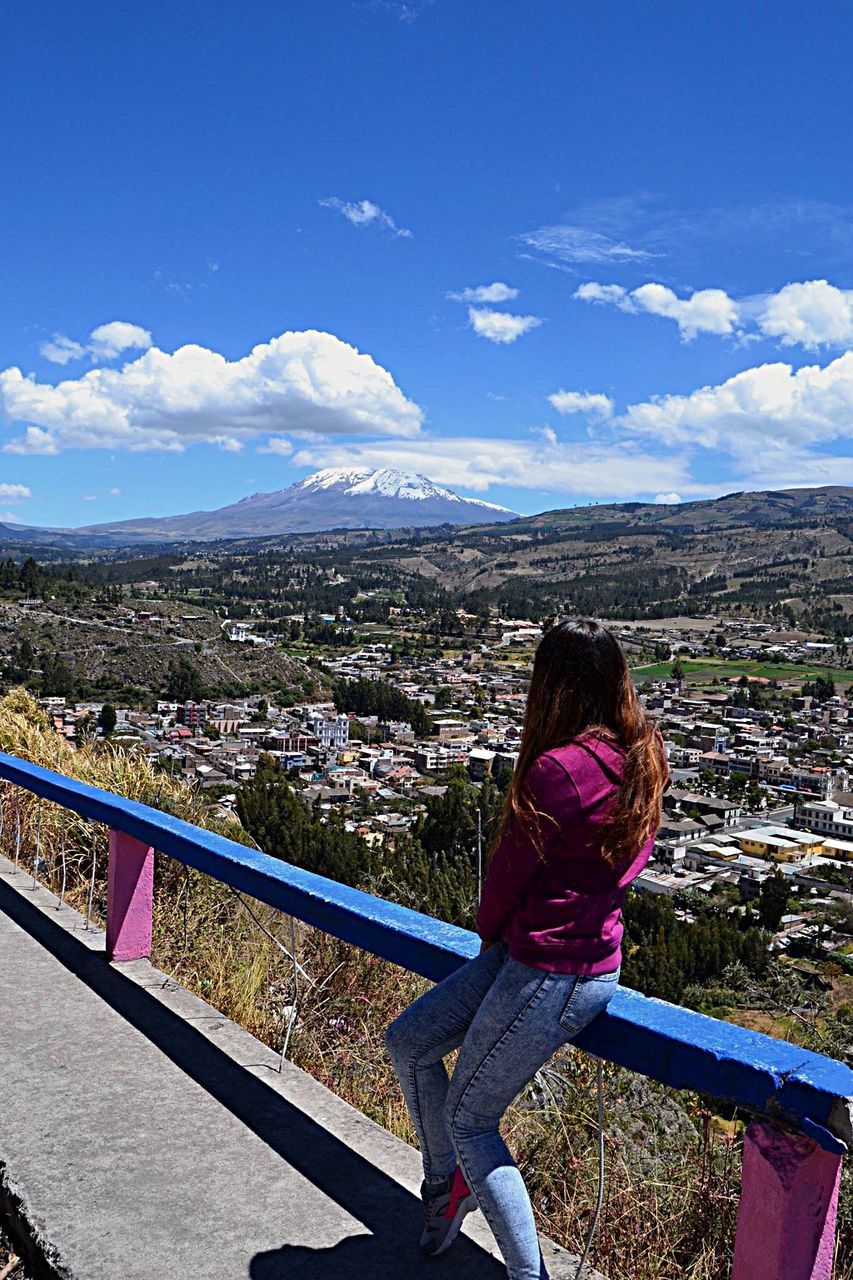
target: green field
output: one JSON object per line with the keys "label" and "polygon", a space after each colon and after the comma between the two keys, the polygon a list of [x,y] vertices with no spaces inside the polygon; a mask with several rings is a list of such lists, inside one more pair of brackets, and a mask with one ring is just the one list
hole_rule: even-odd
{"label": "green field", "polygon": [[[722,680],[730,676],[753,675],[800,685],[803,681],[815,678],[819,675],[829,675],[836,683],[845,684],[853,682],[853,669],[789,663],[779,663],[751,661],[729,661],[710,658],[700,659],[683,659],[682,663],[687,679],[696,684],[711,681],[715,676]],[[632,668],[633,675],[638,679],[662,679],[670,676],[672,661],[666,661]]]}

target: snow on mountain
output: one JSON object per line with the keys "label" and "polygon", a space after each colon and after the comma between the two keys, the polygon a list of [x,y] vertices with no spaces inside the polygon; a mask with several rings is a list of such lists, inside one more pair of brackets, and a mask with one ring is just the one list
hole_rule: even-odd
{"label": "snow on mountain", "polygon": [[344,529],[385,529],[434,526],[445,523],[460,525],[497,522],[516,518],[514,511],[479,499],[467,499],[419,474],[409,474],[395,468],[328,469],[318,471],[282,490],[270,493],[257,493],[214,511],[200,511],[172,517],[144,518],[88,527],[77,532],[120,537],[128,541],[201,540]]}
{"label": "snow on mountain", "polygon": [[297,489],[318,491],[334,489],[346,494],[359,495],[377,494],[386,497],[416,501],[439,500],[483,507],[491,511],[514,514],[504,507],[477,499],[462,498],[452,490],[438,485],[420,473],[406,473],[396,468],[375,469],[325,469],[315,472],[296,484]]}

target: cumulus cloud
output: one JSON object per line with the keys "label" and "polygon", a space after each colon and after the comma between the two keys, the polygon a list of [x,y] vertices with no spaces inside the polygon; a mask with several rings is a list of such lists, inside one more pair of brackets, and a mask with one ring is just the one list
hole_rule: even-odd
{"label": "cumulus cloud", "polygon": [[458,292],[449,292],[446,296],[449,300],[480,303],[493,303],[509,301],[518,297],[519,290],[502,282],[495,282],[489,285],[484,285],[471,288],[466,288]]}
{"label": "cumulus cloud", "polygon": [[515,342],[519,337],[542,324],[542,319],[532,315],[521,316],[488,308],[468,306],[469,323],[476,333],[496,344],[509,344]]}
{"label": "cumulus cloud", "polygon": [[54,333],[51,340],[41,343],[39,349],[41,355],[50,362],[62,365],[81,358],[86,354],[86,347],[60,333]]}
{"label": "cumulus cloud", "polygon": [[318,200],[321,206],[337,210],[354,226],[364,226],[372,224],[383,226],[399,238],[412,238],[412,233],[409,229],[398,226],[391,216],[372,201],[365,199],[348,203],[334,196]]}
{"label": "cumulus cloud", "polygon": [[690,341],[700,332],[721,335],[732,335],[738,326],[739,318],[738,306],[723,290],[711,288],[695,291],[686,298],[679,298],[671,288],[657,283],[647,283],[629,292],[618,285],[602,285],[595,282],[589,282],[579,287],[573,295],[575,299],[601,305],[612,305],[625,312],[634,314],[644,312],[675,320],[684,341]]}
{"label": "cumulus cloud", "polygon": [[227,450],[237,450],[245,440],[267,433],[297,432],[329,436],[355,434],[417,436],[423,420],[422,410],[399,390],[390,373],[365,354],[331,334],[312,330],[283,334],[255,347],[249,354],[232,362],[218,352],[191,343],[170,354],[154,347],[119,369],[98,368],[51,386],[13,366],[0,372],[0,418],[24,428],[5,445],[6,452],[53,454],[72,447],[181,450],[193,442],[214,443]]}
{"label": "cumulus cloud", "polygon": [[32,496],[31,491],[27,486],[21,484],[11,483],[0,483],[0,500],[8,502],[15,502],[27,499]]}
{"label": "cumulus cloud", "polygon": [[651,314],[675,320],[683,340],[690,341],[699,333],[774,338],[784,346],[800,345],[814,351],[823,346],[844,346],[853,344],[853,290],[843,290],[822,279],[788,284],[776,292],[734,299],[723,290],[713,288],[698,290],[681,299],[669,286],[650,282],[630,291],[617,284],[585,283],[576,290],[573,298],[594,304],[608,305],[630,314]]}
{"label": "cumulus cloud", "polygon": [[769,456],[804,449],[850,435],[853,418],[853,352],[846,352],[825,366],[809,365],[795,370],[789,363],[775,362],[752,367],[715,386],[706,386],[687,395],[664,395],[630,406],[618,420],[619,426],[634,434],[669,445],[683,443],[727,452],[745,459],[762,451],[762,466]]}
{"label": "cumulus cloud", "polygon": [[123,321],[113,321],[98,326],[90,333],[88,342],[82,344],[60,333],[55,333],[50,341],[42,343],[39,349],[43,357],[56,364],[63,365],[88,355],[94,360],[111,360],[130,350],[148,350],[152,345],[152,336],[150,332],[138,325]]}
{"label": "cumulus cloud", "polygon": [[679,298],[671,288],[655,283],[648,283],[634,290],[631,296],[639,307],[649,313],[673,319],[676,323],[682,337],[688,342],[701,332],[727,336],[734,332],[738,321],[738,308],[723,290],[712,288],[695,291],[686,299]]}
{"label": "cumulus cloud", "polygon": [[602,420],[611,417],[614,409],[614,402],[610,397],[604,394],[561,390],[546,397],[552,406],[562,415],[583,414]]}
{"label": "cumulus cloud", "polygon": [[[466,491],[485,493],[497,485],[576,498],[624,500],[644,497],[664,504],[736,491],[853,483],[853,458],[849,440],[853,418],[853,351],[823,366],[815,364],[798,369],[781,362],[758,365],[722,382],[681,395],[659,395],[618,412],[610,399],[591,392],[555,392],[556,408],[562,395],[570,412],[607,411],[594,438],[561,441],[551,427],[531,427],[525,438],[474,437],[361,440],[344,445],[326,441],[300,446],[291,458],[296,467],[389,466],[423,472],[439,482]],[[704,474],[710,454],[713,458],[712,480]]]}
{"label": "cumulus cloud", "polygon": [[766,297],[756,319],[762,334],[778,338],[783,346],[799,344],[813,350],[823,345],[853,345],[853,290],[841,290],[823,279],[799,283],[790,283],[777,292]]}
{"label": "cumulus cloud", "polygon": [[113,321],[96,327],[90,334],[90,349],[95,357],[109,359],[113,359],[128,350],[148,350],[152,345],[152,336],[149,331],[135,324],[119,321]]}

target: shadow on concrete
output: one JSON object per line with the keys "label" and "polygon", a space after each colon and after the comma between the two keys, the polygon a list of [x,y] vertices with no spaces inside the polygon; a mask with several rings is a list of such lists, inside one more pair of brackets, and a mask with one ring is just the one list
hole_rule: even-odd
{"label": "shadow on concrete", "polygon": [[[421,1254],[417,1243],[422,1227],[421,1201],[240,1065],[147,992],[106,962],[103,952],[93,952],[4,883],[0,881],[0,910],[35,939],[54,957],[276,1153],[330,1199],[364,1225],[367,1234],[346,1238],[334,1247],[314,1249],[291,1245],[257,1254],[250,1265],[251,1280],[282,1280],[303,1275],[322,1280],[337,1280],[345,1276],[358,1280],[398,1280],[408,1274],[435,1274],[436,1261]],[[446,1280],[464,1276],[468,1280],[505,1280],[506,1268],[467,1237],[459,1236],[450,1254],[441,1256],[441,1271]],[[251,1220],[251,1205],[245,1206],[244,1225]],[[294,1218],[299,1215],[299,1203],[293,1205]]]}

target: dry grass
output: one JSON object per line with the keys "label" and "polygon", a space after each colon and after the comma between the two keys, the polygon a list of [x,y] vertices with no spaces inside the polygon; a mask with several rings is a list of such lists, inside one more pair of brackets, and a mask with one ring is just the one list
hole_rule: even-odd
{"label": "dry grass", "polygon": [[[383,1042],[384,1029],[430,982],[259,904],[249,903],[256,920],[229,888],[161,856],[155,873],[154,963],[277,1050],[287,1042],[287,1057],[388,1130],[414,1145],[418,1144]],[[607,1180],[604,1207],[591,1263],[619,1280],[722,1280],[730,1271],[740,1172],[740,1135],[722,1132],[695,1098],[680,1095],[605,1063]],[[595,1206],[595,1066],[588,1056],[565,1046],[506,1111],[501,1129],[526,1179],[540,1230],[579,1253]],[[144,760],[109,749],[73,749],[57,739],[30,696],[17,690],[0,700],[0,748],[210,827],[210,810],[181,784],[154,772]],[[92,918],[102,924],[105,907],[106,832],[56,806],[42,801],[39,877],[58,892],[63,839],[66,851],[67,899],[86,911],[94,847],[96,855]],[[34,867],[39,817],[39,801],[17,788],[2,790],[2,848],[13,857],[20,821],[22,867]],[[848,1254],[837,1259],[836,1280],[853,1280],[853,1260]],[[452,1071],[456,1051],[446,1059]]]}

